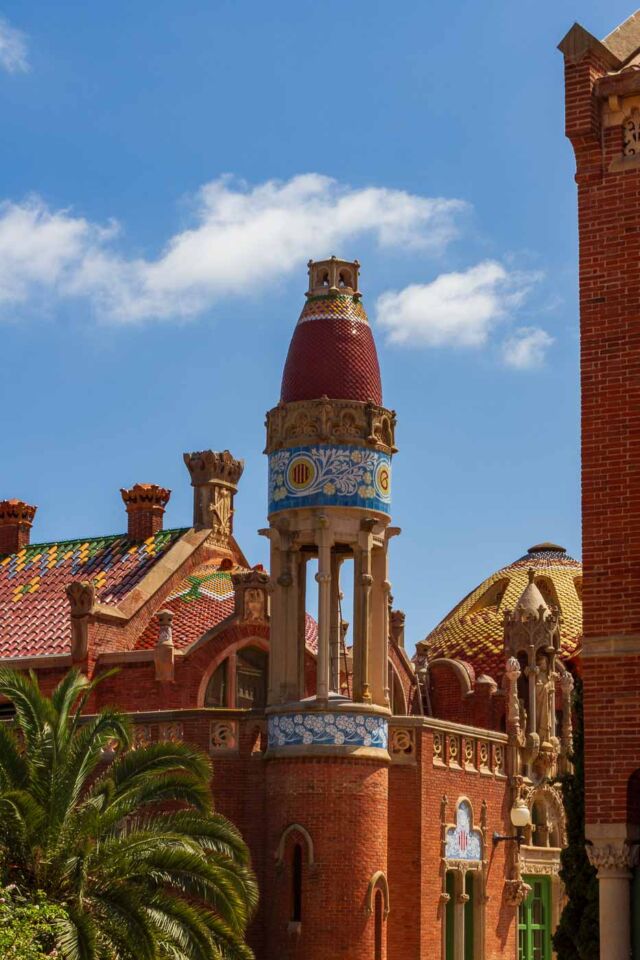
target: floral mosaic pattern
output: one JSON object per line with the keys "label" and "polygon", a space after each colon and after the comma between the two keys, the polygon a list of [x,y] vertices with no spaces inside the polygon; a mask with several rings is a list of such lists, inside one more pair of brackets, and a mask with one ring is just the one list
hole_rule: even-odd
{"label": "floral mosaic pattern", "polygon": [[457,806],[456,817],[456,827],[448,829],[446,833],[445,854],[446,859],[479,861],[482,857],[482,839],[480,831],[472,829],[472,814],[470,806],[467,801],[463,801]]}
{"label": "floral mosaic pattern", "polygon": [[384,717],[355,714],[314,713],[305,714],[290,714],[271,716],[268,720],[268,743],[271,748],[314,744],[374,747],[386,749],[388,745],[388,722]]}
{"label": "floral mosaic pattern", "polygon": [[295,507],[318,505],[354,506],[388,513],[390,508],[391,462],[389,455],[383,452],[347,446],[329,446],[322,445],[279,450],[269,456],[269,512]]}

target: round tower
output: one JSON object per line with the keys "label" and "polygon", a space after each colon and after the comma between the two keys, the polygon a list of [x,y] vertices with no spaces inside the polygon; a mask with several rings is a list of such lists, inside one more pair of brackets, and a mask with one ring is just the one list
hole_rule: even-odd
{"label": "round tower", "polygon": [[[394,447],[395,414],[382,406],[381,381],[375,345],[359,291],[359,263],[332,259],[310,263],[307,299],[292,337],[284,370],[280,403],[267,413],[267,452],[269,459],[269,529],[272,587],[267,769],[268,839],[275,854],[272,883],[277,905],[268,920],[268,957],[323,960],[327,958],[386,957],[388,754],[388,652],[389,616],[388,542],[398,531],[390,526],[391,461]],[[318,636],[315,684],[305,669],[305,612],[317,606]],[[339,571],[345,562],[353,563],[353,610],[344,611]],[[318,565],[312,587],[317,596],[307,597],[308,564]],[[347,620],[352,646],[348,658],[344,642]]]}

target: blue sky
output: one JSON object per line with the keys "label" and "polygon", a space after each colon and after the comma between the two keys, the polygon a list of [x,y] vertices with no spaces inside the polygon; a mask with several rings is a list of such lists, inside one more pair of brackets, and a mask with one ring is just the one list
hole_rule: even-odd
{"label": "blue sky", "polygon": [[398,411],[399,452],[394,473],[394,519],[404,530],[392,547],[394,601],[407,612],[407,642],[416,642],[478,581],[540,540],[551,539],[580,555],[578,416],[577,240],[573,157],[563,134],[562,59],[555,46],[575,19],[602,37],[633,11],[624,3],[510,0],[384,3],[359,0],[266,3],[201,0],[92,3],[22,0],[0,4],[0,91],[3,133],[0,226],[1,457],[0,494],[38,504],[34,541],[116,532],[125,524],[119,487],[150,480],[173,488],[167,524],[190,524],[191,492],[182,451],[227,447],[247,462],[237,502],[236,533],[251,562],[266,562],[266,544],[255,532],[264,525],[266,482],[262,415],[278,398],[281,369],[306,286],[306,260],[334,254],[362,262],[361,286],[378,343],[386,403]]}

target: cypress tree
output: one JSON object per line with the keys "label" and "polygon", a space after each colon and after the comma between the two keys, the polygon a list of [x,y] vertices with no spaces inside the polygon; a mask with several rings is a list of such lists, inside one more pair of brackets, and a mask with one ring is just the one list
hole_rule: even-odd
{"label": "cypress tree", "polygon": [[567,847],[562,850],[560,875],[568,898],[552,941],[559,960],[599,960],[598,882],[595,869],[590,865],[586,852],[584,790],[584,746],[582,682],[576,678],[574,694],[574,728],[573,773],[564,776],[561,781],[567,828]]}

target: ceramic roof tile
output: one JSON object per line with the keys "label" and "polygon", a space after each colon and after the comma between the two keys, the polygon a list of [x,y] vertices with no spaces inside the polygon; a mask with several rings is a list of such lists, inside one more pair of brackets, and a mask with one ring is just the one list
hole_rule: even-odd
{"label": "ceramic roof tile", "polygon": [[504,672],[503,617],[505,610],[514,608],[528,582],[527,571],[532,567],[536,572],[536,580],[550,606],[558,605],[561,615],[561,654],[564,660],[574,657],[581,649],[582,635],[581,564],[555,544],[539,544],[517,560],[495,572],[464,598],[418,646],[418,654],[427,652],[430,660],[442,657],[459,659],[471,664],[477,675],[484,673],[498,680]]}
{"label": "ceramic roof tile", "polygon": [[162,531],[141,543],[131,543],[124,534],[41,544],[31,544],[17,553],[0,558],[0,657],[34,656],[69,653],[71,639],[69,607],[65,591],[66,585],[75,580],[92,580],[96,588],[96,599],[101,603],[117,605],[186,530],[176,529]]}

